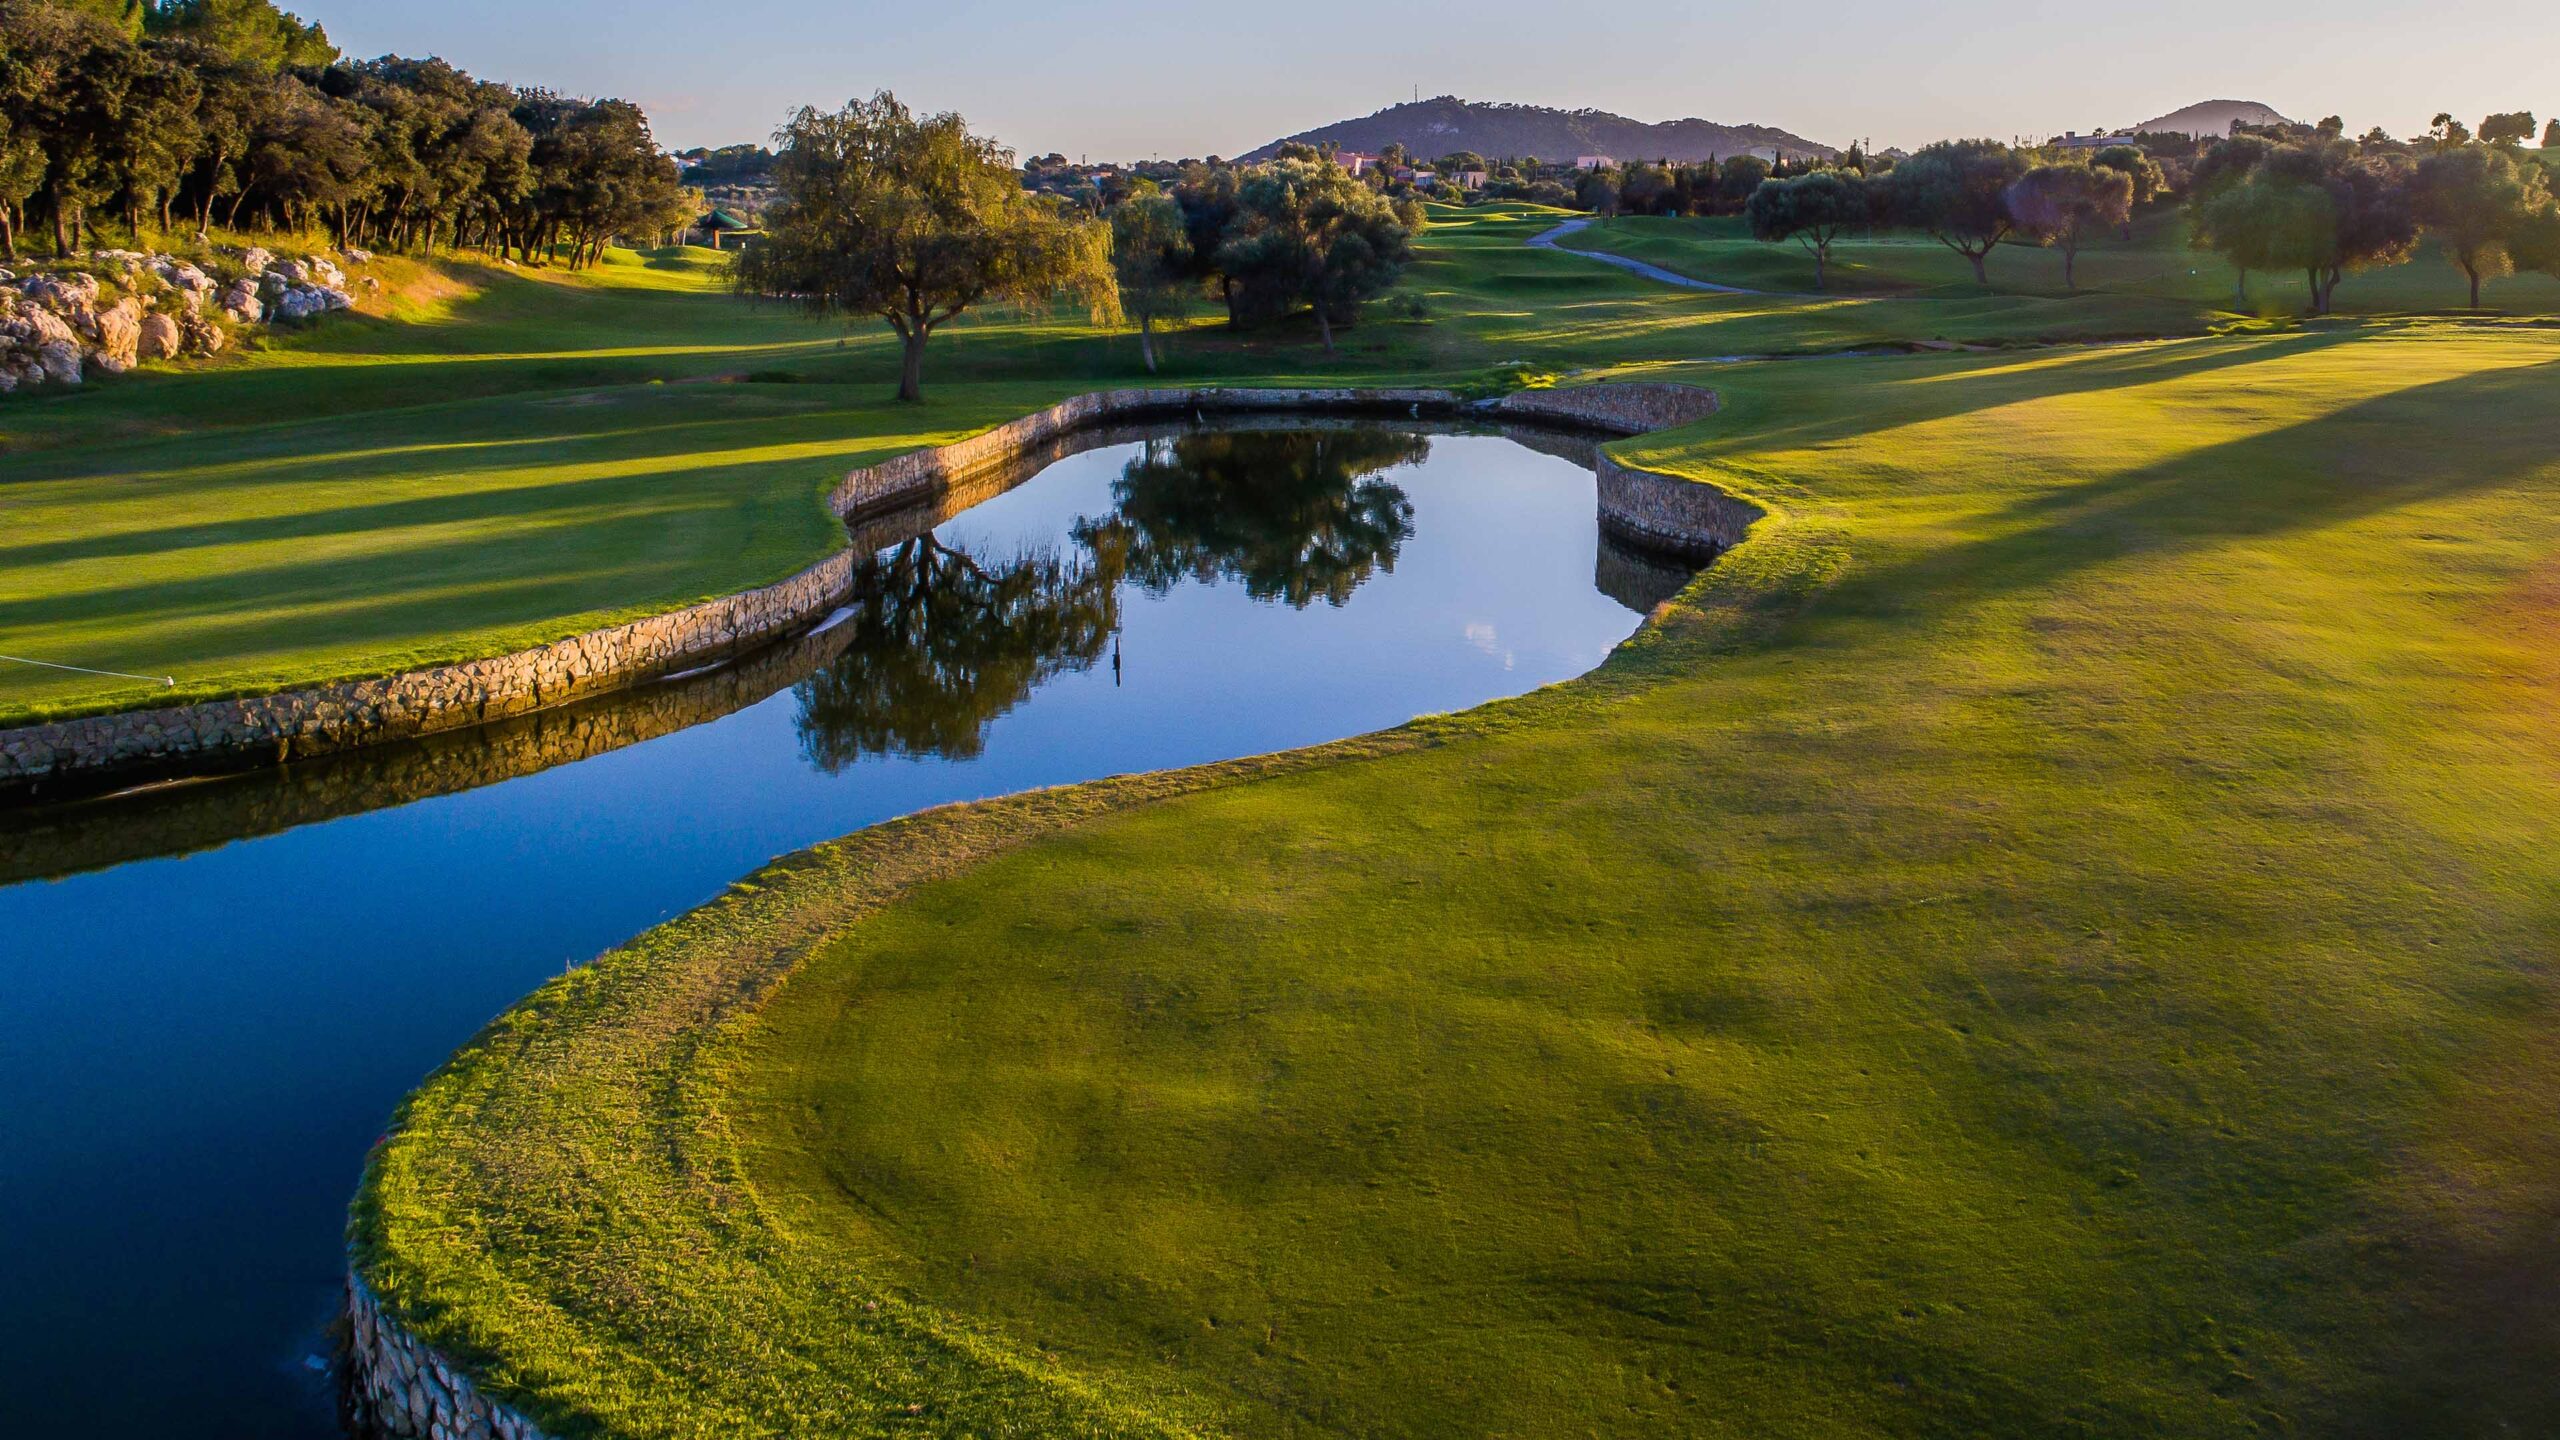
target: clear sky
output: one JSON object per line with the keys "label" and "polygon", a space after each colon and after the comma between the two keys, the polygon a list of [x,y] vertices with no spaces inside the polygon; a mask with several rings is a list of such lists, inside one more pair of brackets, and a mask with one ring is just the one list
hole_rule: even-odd
{"label": "clear sky", "polygon": [[353,55],[438,53],[478,76],[641,102],[670,148],[764,140],[792,108],[890,89],[919,110],[955,110],[1017,152],[1123,159],[1241,153],[1280,136],[1424,94],[1610,110],[1650,122],[1685,117],[1778,125],[1820,142],[1911,146],[1952,135],[2032,136],[2129,124],[2202,99],[2260,100],[2299,120],[2340,113],[2357,133],[2376,123],[2405,136],[2446,108],[2473,122],[2486,110],[2560,111],[2560,6],[2454,1],[2329,0],[2309,8],[2188,0],[2043,6],[2028,0],[1847,0],[1831,5],[1724,4],[1709,0],[1479,0],[1464,7],[1413,0],[1320,0],[1222,5],[1172,0],[457,0],[284,0]]}

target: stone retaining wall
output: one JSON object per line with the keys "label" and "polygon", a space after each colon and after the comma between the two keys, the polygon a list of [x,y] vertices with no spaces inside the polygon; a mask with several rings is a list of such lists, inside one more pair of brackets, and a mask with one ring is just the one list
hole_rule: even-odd
{"label": "stone retaining wall", "polygon": [[[1762,513],[1758,506],[1709,485],[1627,466],[1602,452],[1595,461],[1599,518],[1604,530],[1642,547],[1704,562],[1739,542]],[[1515,392],[1493,407],[1503,415],[1593,428],[1624,437],[1686,425],[1715,414],[1720,405],[1714,392],[1684,385],[1640,383]]]}
{"label": "stone retaining wall", "polygon": [[348,1351],[350,1362],[343,1396],[349,1430],[355,1435],[390,1440],[549,1440],[545,1433],[515,1410],[482,1394],[468,1378],[385,1316],[368,1286],[351,1272],[347,1287]]}
{"label": "stone retaining wall", "polygon": [[[846,548],[782,582],[503,656],[282,693],[97,715],[0,731],[0,803],[158,774],[239,768],[416,737],[527,713],[731,658],[818,621],[839,603],[862,551]],[[1679,385],[1627,384],[1522,392],[1474,408],[1437,389],[1133,389],[1089,393],[946,446],[918,451],[853,471],[829,495],[830,510],[850,522],[934,499],[956,484],[997,466],[1035,462],[1097,423],[1167,415],[1283,411],[1449,416],[1468,411],[1632,436],[1713,414],[1714,393]],[[1625,537],[1704,558],[1736,542],[1758,511],[1706,486],[1620,467],[1604,458],[1599,467],[1601,520]]]}

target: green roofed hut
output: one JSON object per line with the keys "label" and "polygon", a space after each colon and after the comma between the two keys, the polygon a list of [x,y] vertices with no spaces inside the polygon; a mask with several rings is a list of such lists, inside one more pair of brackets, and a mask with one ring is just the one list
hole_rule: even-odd
{"label": "green roofed hut", "polygon": [[723,249],[726,236],[752,234],[755,228],[748,221],[731,211],[715,206],[693,222],[698,241],[715,249]]}

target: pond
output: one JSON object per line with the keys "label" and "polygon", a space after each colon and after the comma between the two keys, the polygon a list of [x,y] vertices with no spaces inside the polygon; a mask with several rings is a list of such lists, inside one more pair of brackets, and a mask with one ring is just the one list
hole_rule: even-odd
{"label": "pond", "polygon": [[1534,432],[1270,419],[1088,435],[1035,474],[980,481],[935,509],[868,522],[858,591],[824,626],[727,667],[499,725],[272,770],[0,815],[0,1235],[0,1411],[11,1434],[335,1433],[326,1338],[341,1274],[340,1225],[364,1153],[399,1098],[483,1022],[547,977],[700,902],[773,856],[932,804],[1312,744],[1522,692],[1590,670],[1690,573],[1598,535],[1588,443]]}

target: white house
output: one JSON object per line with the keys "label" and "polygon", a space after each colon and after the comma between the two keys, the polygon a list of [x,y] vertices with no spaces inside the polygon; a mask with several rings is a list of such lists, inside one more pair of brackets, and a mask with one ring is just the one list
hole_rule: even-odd
{"label": "white house", "polygon": [[1614,157],[1603,155],[1585,155],[1576,157],[1574,164],[1577,169],[1587,171],[1617,167],[1617,163]]}

